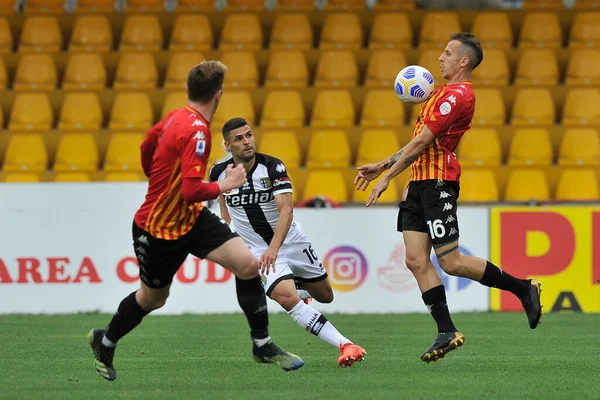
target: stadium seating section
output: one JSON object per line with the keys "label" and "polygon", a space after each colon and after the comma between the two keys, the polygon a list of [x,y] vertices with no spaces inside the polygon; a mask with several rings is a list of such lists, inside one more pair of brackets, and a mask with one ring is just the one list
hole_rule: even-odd
{"label": "stadium seating section", "polygon": [[[189,68],[205,59],[221,59],[228,67],[224,96],[212,123],[215,143],[210,163],[226,157],[219,135],[222,124],[231,117],[242,116],[254,126],[259,150],[276,155],[286,163],[296,187],[295,202],[321,193],[341,202],[365,202],[369,192],[354,192],[352,184],[357,165],[380,160],[408,143],[420,106],[401,103],[392,90],[395,74],[407,64],[420,64],[431,70],[438,86],[443,84],[438,58],[452,31],[471,31],[482,40],[486,57],[472,77],[478,102],[471,130],[456,151],[463,168],[461,202],[599,200],[600,165],[600,1],[576,1],[574,9],[561,9],[558,1],[524,1],[524,9],[450,11],[416,9],[412,0],[381,0],[370,10],[363,0],[329,0],[323,10],[315,8],[313,0],[278,0],[273,10],[266,10],[264,0],[229,0],[224,10],[216,10],[212,0],[177,0],[174,10],[165,11],[163,0],[128,0],[120,10],[113,0],[78,0],[71,13],[60,0],[29,0],[22,11],[11,0],[0,0],[0,125],[0,182],[143,181],[138,149],[147,129],[171,110],[186,104],[185,85]],[[399,201],[410,175],[405,170],[381,199],[382,203]]]}

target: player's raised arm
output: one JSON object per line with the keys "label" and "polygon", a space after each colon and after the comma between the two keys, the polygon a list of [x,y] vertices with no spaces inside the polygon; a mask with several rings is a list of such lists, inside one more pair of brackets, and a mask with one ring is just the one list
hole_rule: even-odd
{"label": "player's raised arm", "polygon": [[189,130],[188,134],[181,135],[177,143],[181,156],[182,190],[183,199],[188,203],[195,203],[215,199],[222,193],[232,189],[241,187],[246,181],[246,173],[242,165],[238,165],[235,169],[230,165],[227,167],[225,180],[217,182],[204,182],[206,172],[207,162],[207,158],[205,154],[206,144],[206,139],[209,133],[207,128],[201,126],[199,130]]}

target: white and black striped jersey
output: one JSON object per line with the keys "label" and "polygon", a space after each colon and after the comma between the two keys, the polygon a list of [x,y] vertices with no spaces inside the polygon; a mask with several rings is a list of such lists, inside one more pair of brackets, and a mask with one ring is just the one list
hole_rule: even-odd
{"label": "white and black striped jersey", "polygon": [[[247,174],[247,182],[239,189],[234,189],[223,194],[225,201],[234,229],[252,249],[267,248],[273,237],[279,217],[279,212],[273,196],[284,193],[293,193],[292,184],[282,161],[266,154],[256,153],[254,166]],[[214,182],[225,179],[227,165],[234,164],[233,158],[214,165],[210,172],[210,181]],[[288,243],[303,235],[299,224],[293,220],[284,243]]]}

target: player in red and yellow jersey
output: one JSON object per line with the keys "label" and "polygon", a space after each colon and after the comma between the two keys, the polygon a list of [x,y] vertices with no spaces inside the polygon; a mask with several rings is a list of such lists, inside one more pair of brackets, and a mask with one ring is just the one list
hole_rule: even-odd
{"label": "player in red and yellow jersey", "polygon": [[464,335],[457,330],[452,321],[447,305],[444,285],[430,259],[431,249],[435,250],[440,266],[447,274],[469,278],[487,286],[510,291],[520,299],[527,315],[529,324],[532,329],[536,328],[541,317],[540,284],[536,279],[526,280],[515,278],[484,259],[461,254],[458,245],[459,233],[457,211],[457,201],[459,194],[460,166],[454,153],[462,136],[469,130],[475,107],[475,96],[470,82],[472,71],[483,61],[483,52],[479,40],[471,33],[458,33],[453,35],[439,59],[443,76],[448,82],[434,91],[425,103],[417,119],[412,140],[401,150],[387,159],[377,163],[360,166],[355,180],[356,190],[363,190],[385,170],[390,169],[373,188],[366,207],[374,204],[378,198],[388,187],[390,180],[407,168],[411,166],[411,177],[405,200],[399,204],[398,231],[402,232],[406,250],[406,264],[417,280],[424,302],[438,326],[438,334],[431,347],[420,357],[424,362],[436,361],[452,350],[464,344]]}
{"label": "player in red and yellow jersey", "polygon": [[257,362],[277,364],[286,371],[297,369],[303,366],[303,362],[298,356],[284,351],[271,341],[268,328],[268,315],[266,298],[259,272],[258,261],[242,240],[226,223],[203,206],[202,201],[218,198],[221,193],[242,187],[246,182],[246,174],[243,165],[227,167],[225,179],[214,183],[204,182],[212,144],[210,121],[221,99],[226,66],[217,61],[205,61],[190,70],[187,84],[188,102],[185,107],[173,111],[151,129],[141,147],[142,168],[149,179],[148,191],[144,202],[135,215],[133,225],[133,244],[140,271],[140,289],[123,299],[106,329],[92,329],[88,335],[95,357],[95,366],[98,373],[109,381],[117,378],[113,362],[115,348],[118,341],[137,326],[147,314],[163,306],[167,300],[173,278],[189,254],[212,261],[230,270],[235,276],[238,301],[247,318],[253,343],[253,356]]}

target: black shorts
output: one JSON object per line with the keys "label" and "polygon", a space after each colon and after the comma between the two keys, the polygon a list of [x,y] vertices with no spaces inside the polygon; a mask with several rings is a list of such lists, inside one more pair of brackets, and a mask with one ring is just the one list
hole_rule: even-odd
{"label": "black shorts", "polygon": [[439,246],[459,239],[459,231],[457,215],[457,202],[459,195],[459,183],[455,181],[432,180],[410,181],[406,200],[400,203],[397,226],[398,231],[415,231],[428,233],[434,246]]}
{"label": "black shorts", "polygon": [[238,236],[230,227],[205,207],[200,213],[191,230],[183,236],[175,240],[166,240],[153,237],[134,222],[132,227],[134,249],[139,265],[141,279],[147,286],[157,289],[166,287],[172,282],[173,278],[190,253],[202,260],[212,251],[231,239]]}

